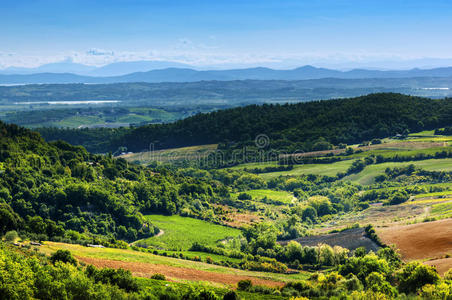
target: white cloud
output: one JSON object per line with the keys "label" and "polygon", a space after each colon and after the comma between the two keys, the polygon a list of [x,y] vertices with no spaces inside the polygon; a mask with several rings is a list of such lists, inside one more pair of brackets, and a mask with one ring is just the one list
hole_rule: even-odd
{"label": "white cloud", "polygon": [[86,53],[87,55],[100,56],[114,56],[115,52],[110,50],[106,50],[94,48],[87,50]]}
{"label": "white cloud", "polygon": [[[276,68],[291,68],[307,64],[324,67],[337,68],[363,67],[367,66],[372,67],[403,66],[402,62],[408,66],[416,66],[416,61],[420,67],[422,58],[401,56],[389,53],[370,53],[362,51],[356,51],[356,53],[298,53],[249,53],[231,53],[213,45],[199,44],[187,38],[180,38],[172,49],[149,49],[142,51],[128,51],[108,50],[96,48],[91,48],[85,51],[70,52],[44,56],[0,52],[0,68],[6,68],[11,66],[24,67],[36,67],[43,64],[66,61],[69,59],[73,62],[94,66],[100,66],[115,62],[145,60],[170,61],[189,64],[201,68],[224,68],[254,66],[266,66]],[[444,60],[438,59],[437,66]],[[217,38],[210,38],[210,42]]]}

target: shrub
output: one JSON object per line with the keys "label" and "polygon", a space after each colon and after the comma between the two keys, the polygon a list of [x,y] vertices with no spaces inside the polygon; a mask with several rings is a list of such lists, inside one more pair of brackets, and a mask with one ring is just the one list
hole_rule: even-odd
{"label": "shrub", "polygon": [[250,289],[252,287],[252,283],[251,280],[240,280],[238,283],[238,290],[246,291]]}
{"label": "shrub", "polygon": [[56,252],[51,255],[50,260],[54,265],[57,261],[60,261],[64,263],[68,263],[70,264],[77,265],[77,261],[72,255],[70,251],[66,250],[57,250]]}
{"label": "shrub", "polygon": [[13,231],[8,231],[5,235],[4,237],[7,242],[14,242],[18,237],[18,235],[16,231],[12,230]]}
{"label": "shrub", "polygon": [[246,193],[241,193],[238,195],[238,199],[241,200],[251,200],[252,198],[252,196]]}
{"label": "shrub", "polygon": [[151,279],[158,280],[166,280],[166,279],[165,275],[158,273],[154,274],[151,277]]}
{"label": "shrub", "polygon": [[397,276],[399,283],[399,291],[408,294],[415,293],[426,284],[435,284],[440,280],[439,276],[436,271],[433,267],[424,265],[418,262],[413,262],[408,264],[401,270]]}
{"label": "shrub", "polygon": [[444,279],[447,280],[452,280],[452,269],[449,269],[444,275]]}
{"label": "shrub", "polygon": [[96,283],[100,282],[104,284],[116,285],[120,288],[130,292],[134,291],[135,292],[139,290],[138,284],[135,278],[133,278],[131,273],[129,270],[119,269],[106,268],[102,269],[97,269],[91,265],[86,268],[85,272],[87,276],[93,279]]}
{"label": "shrub", "polygon": [[199,295],[197,295],[196,299],[203,300],[215,300],[219,299],[215,293],[216,292],[214,292],[210,290],[204,290],[199,293]]}
{"label": "shrub", "polygon": [[231,291],[227,292],[223,297],[223,300],[238,300],[239,298],[239,297],[235,291]]}

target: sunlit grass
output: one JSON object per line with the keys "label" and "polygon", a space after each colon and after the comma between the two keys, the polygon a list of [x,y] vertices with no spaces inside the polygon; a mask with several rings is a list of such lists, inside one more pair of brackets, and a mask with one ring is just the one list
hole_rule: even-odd
{"label": "sunlit grass", "polygon": [[195,241],[204,245],[209,245],[214,246],[220,241],[230,237],[236,237],[240,235],[241,231],[237,229],[215,224],[201,220],[186,217],[176,216],[150,215],[146,217],[154,224],[164,231],[163,235],[153,237],[140,241],[141,244],[145,244],[156,247],[169,250],[188,250]]}

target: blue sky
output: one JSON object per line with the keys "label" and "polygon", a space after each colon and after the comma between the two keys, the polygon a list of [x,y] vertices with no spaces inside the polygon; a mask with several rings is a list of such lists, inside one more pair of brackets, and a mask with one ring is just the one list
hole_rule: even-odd
{"label": "blue sky", "polygon": [[375,0],[339,0],[281,1],[261,0],[257,1],[217,0],[204,1],[110,0],[53,0],[0,0],[0,66],[28,66],[67,59],[81,63],[96,65],[117,61],[147,59],[180,61],[200,66],[243,65],[268,65],[286,67],[293,65],[309,63],[316,65],[345,65],[376,64],[391,61],[426,61],[431,58],[442,59],[452,59],[452,1],[435,0],[429,1]]}

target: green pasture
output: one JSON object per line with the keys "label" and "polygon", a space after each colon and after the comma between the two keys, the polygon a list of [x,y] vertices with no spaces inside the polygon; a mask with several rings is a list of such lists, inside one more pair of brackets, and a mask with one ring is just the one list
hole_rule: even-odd
{"label": "green pasture", "polygon": [[445,159],[432,159],[419,161],[405,162],[391,162],[379,164],[368,165],[364,170],[359,173],[347,176],[342,180],[347,180],[351,181],[356,182],[363,185],[373,184],[376,176],[384,174],[386,168],[397,168],[404,167],[408,166],[412,164],[420,168],[430,171],[452,171],[452,158],[447,158]]}
{"label": "green pasture", "polygon": [[[283,191],[269,190],[263,189],[259,189],[255,190],[250,190],[245,192],[251,196],[253,201],[256,201],[260,202],[265,197],[269,200],[271,200],[279,202],[286,204],[290,204],[296,199],[291,192]],[[241,193],[236,193],[235,196],[237,196]]]}
{"label": "green pasture", "polygon": [[146,239],[140,240],[140,244],[144,244],[167,250],[188,250],[194,242],[197,242],[204,245],[214,246],[220,241],[230,237],[236,237],[240,235],[241,231],[237,229],[215,224],[201,220],[185,217],[175,215],[171,216],[155,215],[150,215],[146,217],[155,225],[165,232],[164,234]]}

